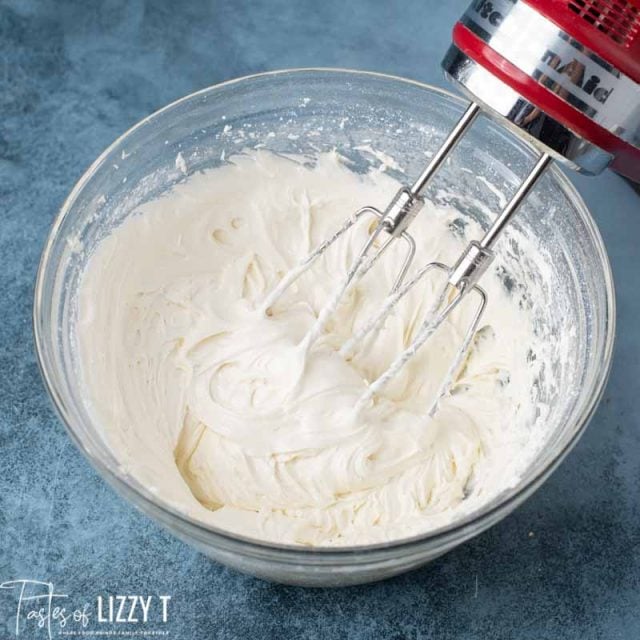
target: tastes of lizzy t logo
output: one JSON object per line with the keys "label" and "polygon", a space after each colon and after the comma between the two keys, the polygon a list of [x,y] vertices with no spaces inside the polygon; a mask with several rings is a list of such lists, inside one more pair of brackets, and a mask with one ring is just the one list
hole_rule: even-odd
{"label": "tastes of lizzy t logo", "polygon": [[[169,632],[162,627],[169,621],[171,595],[98,595],[92,602],[72,603],[68,594],[59,592],[52,582],[21,579],[0,583],[0,590],[14,598],[13,610],[9,620],[9,628],[13,628],[15,636],[28,640],[42,638],[50,640],[56,636],[136,636],[141,637],[168,636]],[[3,610],[8,602],[2,602]]]}

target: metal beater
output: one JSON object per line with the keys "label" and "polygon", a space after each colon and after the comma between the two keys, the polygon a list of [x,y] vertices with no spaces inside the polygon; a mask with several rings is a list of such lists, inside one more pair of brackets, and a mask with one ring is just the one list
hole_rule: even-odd
{"label": "metal beater", "polygon": [[[299,276],[303,273],[365,214],[373,215],[379,220],[351,265],[345,277],[320,312],[314,325],[305,337],[304,345],[307,349],[317,340],[346,292],[367,273],[396,238],[402,238],[407,244],[406,256],[402,262],[391,293],[379,312],[367,321],[363,327],[342,346],[340,352],[346,359],[351,356],[359,342],[381,325],[402,297],[430,271],[437,269],[445,273],[448,279],[411,343],[399,354],[386,371],[371,383],[358,404],[362,407],[393,378],[410,358],[418,351],[460,303],[467,294],[473,292],[478,296],[477,306],[456,357],[452,363],[437,395],[444,393],[469,348],[487,302],[487,294],[477,283],[494,258],[492,248],[500,234],[538,179],[550,164],[551,156],[543,154],[511,200],[481,240],[470,242],[453,267],[437,262],[431,262],[423,266],[405,283],[405,277],[413,261],[417,244],[406,229],[425,203],[421,196],[433,177],[479,114],[480,108],[472,103],[413,186],[400,189],[384,212],[372,206],[363,207],[350,218],[328,239],[319,245],[282,279],[278,286],[263,303],[263,311],[267,312]],[[375,242],[383,232],[387,235],[386,240],[374,250]]]}
{"label": "metal beater", "polygon": [[[477,284],[494,258],[493,248],[503,230],[555,158],[577,170],[593,176],[607,167],[640,182],[640,0],[475,0],[453,29],[453,43],[443,62],[445,73],[473,101],[414,184],[400,189],[384,212],[370,206],[361,209],[287,274],[263,304],[266,313],[287,288],[364,215],[373,215],[378,222],[301,345],[308,350],[319,337],[347,291],[370,270],[395,239],[402,239],[408,247],[389,297],[378,312],[341,347],[340,353],[348,359],[362,339],[377,329],[403,296],[433,269],[445,273],[446,281],[410,344],[366,390],[356,408],[365,407],[427,341],[467,295],[474,294],[478,300],[460,348],[445,377],[431,411],[449,387],[465,357],[488,301],[486,292]],[[482,111],[516,132],[541,152],[534,167],[482,238],[470,242],[453,266],[431,261],[404,282],[417,248],[407,229],[424,204],[423,195],[432,178]],[[383,234],[387,237],[377,248],[375,242]]]}

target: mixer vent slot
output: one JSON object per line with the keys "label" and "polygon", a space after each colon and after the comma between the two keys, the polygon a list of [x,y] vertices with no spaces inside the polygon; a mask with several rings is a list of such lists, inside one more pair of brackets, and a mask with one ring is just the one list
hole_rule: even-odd
{"label": "mixer vent slot", "polygon": [[640,12],[638,8],[626,0],[568,0],[569,9],[580,16],[599,30],[607,35],[618,44],[629,48],[640,31]]}

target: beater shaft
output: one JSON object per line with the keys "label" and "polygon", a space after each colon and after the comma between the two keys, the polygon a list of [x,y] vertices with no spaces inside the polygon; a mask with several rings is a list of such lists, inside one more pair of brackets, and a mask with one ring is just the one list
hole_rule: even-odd
{"label": "beater shaft", "polygon": [[504,228],[518,209],[538,180],[545,172],[552,162],[552,157],[544,152],[539,158],[536,164],[520,186],[512,198],[484,236],[480,242],[480,246],[490,249],[495,243]]}
{"label": "beater shaft", "polygon": [[435,174],[440,168],[455,148],[461,139],[474,122],[480,113],[480,108],[476,103],[471,103],[416,181],[411,188],[404,187],[399,190],[385,211],[381,223],[389,234],[395,237],[404,232],[423,206],[422,194]]}
{"label": "beater shaft", "polygon": [[502,232],[512,217],[517,211],[537,182],[551,164],[552,158],[544,152],[539,158],[533,168],[521,184],[511,199],[480,241],[471,241],[452,269],[448,282],[454,287],[461,290],[465,287],[474,286],[486,270],[492,261],[494,256],[492,248]]}
{"label": "beater shaft", "polygon": [[449,156],[457,144],[475,121],[481,112],[479,105],[475,103],[471,103],[432,158],[422,173],[416,180],[411,188],[411,192],[415,195],[420,195],[426,187],[433,176],[439,169]]}

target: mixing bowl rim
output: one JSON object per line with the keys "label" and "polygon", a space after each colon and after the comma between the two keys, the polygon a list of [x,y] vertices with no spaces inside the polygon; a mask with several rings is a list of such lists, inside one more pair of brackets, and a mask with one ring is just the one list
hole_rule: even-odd
{"label": "mixing bowl rim", "polygon": [[[491,517],[507,510],[510,505],[517,506],[553,472],[579,440],[595,411],[604,392],[611,368],[615,336],[616,314],[615,291],[611,267],[601,234],[585,202],[568,178],[555,165],[551,169],[550,174],[575,207],[597,248],[599,261],[605,273],[605,288],[607,295],[607,323],[605,339],[603,374],[595,379],[589,401],[585,405],[569,439],[552,460],[514,492],[501,497],[487,510],[479,509],[462,518],[422,534],[393,541],[368,545],[308,547],[264,541],[223,530],[194,518],[167,504],[156,495],[129,482],[120,468],[112,468],[95,455],[76,433],[61,399],[55,380],[56,374],[47,362],[46,339],[41,329],[45,277],[50,269],[50,254],[62,223],[83,189],[112,151],[137,130],[178,106],[231,85],[250,82],[254,80],[289,75],[346,75],[363,78],[370,77],[414,86],[426,92],[454,102],[463,107],[468,103],[465,99],[439,87],[396,75],[346,68],[302,67],[263,72],[239,77],[204,88],[174,101],[140,120],[121,135],[100,154],[78,180],[64,201],[51,226],[40,260],[36,277],[32,320],[37,360],[45,386],[56,412],[73,442],[92,465],[109,483],[128,498],[130,492],[153,512],[156,508],[171,520],[182,522],[211,538],[238,546],[286,554],[297,559],[317,555],[328,560],[333,556],[344,558],[355,554],[366,555],[415,548],[427,543],[451,538],[466,528],[482,522],[492,522]],[[509,133],[510,142],[532,148],[527,142]],[[137,507],[146,510],[130,500]]]}

